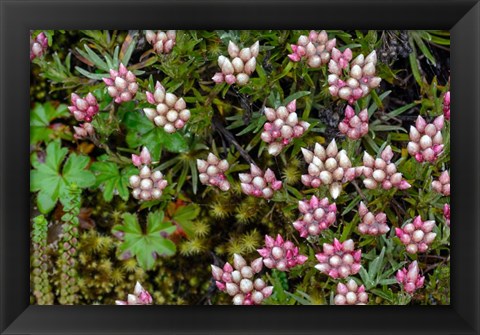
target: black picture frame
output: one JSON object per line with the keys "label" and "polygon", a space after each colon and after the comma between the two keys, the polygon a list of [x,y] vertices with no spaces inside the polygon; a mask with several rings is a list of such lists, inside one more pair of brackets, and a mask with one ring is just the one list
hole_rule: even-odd
{"label": "black picture frame", "polygon": [[[404,1],[352,0],[299,1],[265,0],[222,1],[144,1],[0,0],[1,47],[0,90],[0,189],[0,330],[2,334],[303,334],[480,334],[479,311],[480,238],[479,201],[480,191],[480,121],[480,3],[472,0],[445,1],[439,0]],[[374,306],[360,307],[310,306],[287,307],[283,306],[248,307],[220,306],[139,306],[132,308],[112,306],[29,306],[29,299],[29,135],[29,29],[153,29],[162,27],[181,29],[445,29],[451,30],[451,90],[453,95],[451,129],[452,222],[451,306]]]}

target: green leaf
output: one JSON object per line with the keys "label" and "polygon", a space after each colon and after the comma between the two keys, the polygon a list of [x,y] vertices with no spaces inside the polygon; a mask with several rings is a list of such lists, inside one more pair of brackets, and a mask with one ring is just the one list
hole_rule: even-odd
{"label": "green leaf", "polygon": [[305,96],[309,95],[312,93],[309,91],[299,91],[289,96],[284,100],[283,105],[286,106],[286,105],[294,100],[298,99]]}
{"label": "green leaf", "polygon": [[34,192],[38,191],[37,204],[40,211],[45,214],[51,211],[60,197],[67,193],[69,185],[73,183],[82,189],[91,186],[95,183],[95,177],[92,172],[85,170],[89,162],[89,157],[71,154],[64,166],[61,174],[59,173],[61,165],[67,154],[68,149],[60,147],[60,141],[54,141],[47,146],[46,153],[45,163],[41,163],[35,162],[34,167],[30,172],[30,190]]}
{"label": "green leaf", "polygon": [[86,156],[80,156],[72,153],[69,158],[65,164],[63,170],[63,176],[66,182],[69,184],[75,183],[78,187],[82,188],[86,188],[94,185],[95,181],[95,177],[91,171],[85,170],[90,162],[90,158]]}
{"label": "green leaf", "polygon": [[200,207],[194,203],[189,205],[180,207],[175,213],[171,219],[176,222],[180,225],[190,239],[194,235],[193,226],[193,221],[198,215],[200,211]]}
{"label": "green leaf", "polygon": [[170,152],[177,153],[188,151],[188,145],[184,136],[178,132],[171,134],[166,133],[163,128],[157,127],[141,113],[136,111],[126,112],[124,119],[124,122],[127,127],[127,133],[126,140],[129,147],[134,148],[141,146],[146,146],[153,157],[159,157],[161,149],[165,149]]}
{"label": "green leaf", "polygon": [[129,197],[128,185],[130,176],[135,174],[136,169],[130,166],[120,170],[117,164],[110,162],[96,162],[92,164],[91,169],[96,174],[96,180],[95,187],[99,187],[100,185],[104,185],[103,194],[105,201],[110,202],[113,198],[114,192],[117,191],[119,196],[124,200],[127,201]]}
{"label": "green leaf", "polygon": [[163,222],[164,216],[163,212],[150,212],[147,218],[146,228],[143,230],[139,223],[136,215],[128,213],[123,214],[123,224],[117,225],[112,228],[112,232],[124,232],[123,240],[119,247],[120,253],[130,252],[132,256],[136,257],[139,266],[145,270],[149,270],[153,268],[155,264],[156,255],[165,256],[173,255],[176,251],[176,245],[170,240],[165,237],[172,233],[177,229],[169,222]]}

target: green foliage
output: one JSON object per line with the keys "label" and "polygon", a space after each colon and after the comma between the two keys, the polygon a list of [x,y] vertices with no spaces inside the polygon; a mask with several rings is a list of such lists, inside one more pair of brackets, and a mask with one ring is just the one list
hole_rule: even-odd
{"label": "green foliage", "polygon": [[44,164],[33,158],[32,163],[34,167],[30,174],[30,191],[34,192],[38,191],[37,204],[40,211],[45,214],[51,211],[57,203],[58,199],[62,199],[66,196],[68,189],[68,185],[75,183],[80,188],[86,188],[92,186],[95,182],[95,177],[90,171],[86,170],[90,161],[89,157],[71,153],[62,168],[62,164],[67,154],[68,148],[62,148],[59,141],[53,141],[47,146],[45,160]]}
{"label": "green foliage", "polygon": [[170,222],[164,220],[164,213],[160,211],[148,213],[145,227],[141,227],[135,214],[125,213],[123,216],[123,224],[117,225],[112,228],[112,233],[120,232],[124,234],[123,240],[118,249],[121,254],[128,252],[133,257],[135,257],[140,267],[146,270],[152,269],[155,263],[156,256],[170,256],[175,254],[176,248],[175,244],[166,237],[175,231],[176,227]]}
{"label": "green foliage", "polygon": [[35,144],[41,142],[48,143],[55,139],[71,140],[72,136],[65,125],[61,123],[55,126],[51,126],[52,122],[58,119],[64,119],[70,116],[70,114],[65,104],[60,104],[56,108],[49,102],[42,104],[36,103],[30,113],[30,143]]}
{"label": "green foliage", "polygon": [[127,201],[129,197],[129,192],[128,183],[129,177],[138,172],[136,168],[132,166],[128,166],[121,169],[115,162],[100,161],[92,164],[91,169],[95,174],[96,178],[96,182],[94,186],[97,188],[101,186],[104,200],[108,202],[112,201],[114,194],[118,194],[123,200]]}

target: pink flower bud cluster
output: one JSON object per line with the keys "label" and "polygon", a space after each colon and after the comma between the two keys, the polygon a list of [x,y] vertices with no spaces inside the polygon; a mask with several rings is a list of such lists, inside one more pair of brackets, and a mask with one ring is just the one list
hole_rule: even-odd
{"label": "pink flower bud cluster", "polygon": [[411,186],[403,177],[402,173],[398,172],[395,164],[390,161],[393,157],[393,152],[390,146],[387,146],[382,152],[379,158],[374,159],[371,155],[364,151],[363,162],[363,166],[357,169],[366,177],[363,182],[367,189],[375,189],[380,186],[382,189],[388,190],[395,187],[401,190],[410,188]]}
{"label": "pink flower bud cluster", "polygon": [[221,72],[217,72],[212,79],[216,83],[220,83],[225,82],[230,85],[236,83],[241,86],[247,84],[251,74],[255,71],[256,65],[256,58],[259,52],[259,41],[255,42],[251,47],[241,49],[234,43],[230,40],[228,47],[228,53],[231,59],[221,55],[218,58],[218,64],[221,69]]}
{"label": "pink flower bud cluster", "polygon": [[328,186],[331,195],[335,200],[339,195],[343,188],[342,184],[352,180],[356,177],[356,170],[352,166],[351,162],[347,155],[345,150],[339,151],[334,138],[326,148],[316,142],[313,152],[303,148],[301,149],[305,160],[308,164],[308,174],[302,175],[301,180],[304,185],[310,187],[317,188],[323,185]]}
{"label": "pink flower bud cluster", "polygon": [[444,116],[446,120],[450,120],[450,91],[449,91],[444,95],[443,104],[443,110]]}
{"label": "pink flower bud cluster", "polygon": [[107,90],[109,95],[114,99],[115,103],[119,103],[126,102],[132,100],[136,93],[138,89],[138,85],[136,81],[136,76],[130,71],[121,63],[120,63],[118,71],[113,69],[110,70],[110,78],[103,78],[103,80],[107,86]]}
{"label": "pink flower bud cluster", "polygon": [[293,223],[294,228],[299,232],[301,237],[305,238],[309,236],[317,236],[323,231],[329,228],[336,220],[337,207],[335,203],[330,204],[327,197],[320,200],[315,196],[314,196],[308,201],[299,201],[298,209],[303,216]]}
{"label": "pink flower bud cluster", "polygon": [[359,286],[352,278],[345,284],[339,282],[337,286],[336,293],[337,293],[334,298],[334,305],[366,305],[368,302],[368,295],[365,291],[364,285]]}
{"label": "pink flower bud cluster", "polygon": [[354,110],[351,106],[347,105],[345,112],[345,118],[339,123],[338,127],[341,133],[346,135],[349,139],[356,140],[362,137],[368,133],[368,113],[367,109],[362,110],[357,116]]}
{"label": "pink flower bud cluster", "polygon": [[30,38],[30,60],[32,61],[34,58],[43,56],[48,47],[48,40],[44,32],[42,32],[37,35],[35,39]]}
{"label": "pink flower bud cluster", "polygon": [[354,243],[352,239],[347,240],[341,243],[335,238],[333,244],[323,243],[323,252],[315,255],[320,264],[315,265],[315,267],[319,271],[335,279],[340,278],[345,278],[348,276],[353,275],[358,273],[361,267],[360,260],[361,262],[361,249],[354,250]]}
{"label": "pink flower bud cluster", "polygon": [[152,298],[149,292],[145,290],[139,282],[137,282],[134,289],[134,293],[132,294],[128,294],[127,299],[126,301],[117,300],[115,301],[116,305],[151,305],[152,303]]}
{"label": "pink flower bud cluster", "polygon": [[420,276],[417,261],[413,261],[408,267],[408,270],[404,268],[398,271],[396,275],[396,278],[399,283],[407,293],[412,294],[418,289],[423,286],[425,277],[424,276]]}
{"label": "pink flower bud cluster", "polygon": [[216,286],[222,291],[233,297],[233,305],[260,305],[264,299],[270,296],[273,291],[273,286],[266,286],[266,283],[260,278],[254,279],[254,275],[258,273],[262,270],[262,258],[258,258],[251,262],[250,266],[248,266],[244,258],[238,254],[234,254],[234,263],[233,267],[228,262],[224,265],[223,269],[214,265],[211,265],[213,278],[216,280]]}
{"label": "pink flower bud cluster", "polygon": [[410,141],[407,147],[408,152],[420,163],[425,161],[433,163],[443,151],[443,139],[441,131],[444,125],[444,117],[443,115],[436,117],[433,123],[427,124],[427,122],[419,115],[414,126],[410,126],[410,135],[409,133]]}
{"label": "pink flower bud cluster", "polygon": [[292,139],[302,136],[303,134],[308,128],[310,124],[304,121],[299,121],[296,112],[296,100],[294,100],[286,106],[281,106],[275,110],[272,108],[265,108],[265,115],[268,121],[264,125],[264,130],[261,135],[261,139],[265,142],[269,144],[268,149],[269,154],[276,156],[280,153],[284,146],[288,145]]}
{"label": "pink flower bud cluster", "polygon": [[135,199],[139,199],[142,201],[146,201],[154,199],[159,199],[167,185],[167,181],[163,178],[163,174],[159,171],[151,171],[148,165],[151,163],[151,157],[148,150],[145,146],[141,152],[140,156],[133,154],[132,159],[133,164],[139,168],[139,175],[132,175],[129,179],[129,185],[133,188],[132,195]]}
{"label": "pink flower bud cluster", "polygon": [[358,55],[349,65],[348,63],[352,57],[351,50],[347,48],[343,53],[334,48],[332,51],[332,58],[329,63],[328,67],[330,74],[328,77],[329,91],[332,96],[337,96],[351,104],[359,99],[368,95],[372,89],[374,89],[380,85],[381,78],[375,76],[377,59],[376,52],[372,51],[366,58],[363,54]]}
{"label": "pink flower bud cluster", "polygon": [[358,225],[358,229],[361,234],[371,235],[375,236],[385,234],[390,230],[386,222],[387,218],[385,213],[381,212],[375,215],[369,211],[363,202],[360,202],[359,208],[358,212],[362,222]]}
{"label": "pink flower bud cluster", "polygon": [[197,166],[199,173],[199,179],[202,184],[207,185],[218,187],[221,191],[227,191],[230,189],[230,185],[228,181],[225,176],[225,172],[228,170],[229,166],[227,159],[221,160],[216,156],[213,153],[209,153],[206,162],[205,160],[197,159]]}
{"label": "pink flower bud cluster", "polygon": [[432,187],[436,192],[441,194],[445,196],[450,196],[450,178],[449,173],[446,169],[446,171],[443,171],[439,177],[439,179],[437,180],[432,181],[431,185]]}
{"label": "pink flower bud cluster", "polygon": [[85,98],[80,98],[80,96],[72,92],[71,99],[72,105],[68,107],[69,110],[73,115],[77,121],[82,121],[91,122],[93,118],[99,111],[99,107],[97,101],[95,97],[92,93],[88,93]]}
{"label": "pink flower bud cluster", "polygon": [[241,189],[245,194],[267,199],[269,199],[273,197],[274,192],[282,188],[282,182],[276,179],[274,172],[269,168],[264,172],[254,164],[251,164],[250,169],[250,174],[244,173],[239,174],[239,178],[241,182]]}
{"label": "pink flower bud cluster", "polygon": [[292,44],[291,46],[293,53],[288,55],[291,61],[298,62],[305,58],[308,67],[317,68],[329,62],[332,49],[336,46],[336,38],[328,40],[328,35],[325,30],[324,30],[319,33],[313,30],[309,32],[309,36],[301,35],[298,39],[297,44]]}
{"label": "pink flower bud cluster", "polygon": [[445,218],[445,222],[448,227],[450,227],[450,205],[448,204],[444,204],[443,210],[443,214]]}
{"label": "pink flower bud cluster", "polygon": [[265,237],[265,247],[257,250],[263,258],[263,262],[266,267],[270,269],[276,269],[280,271],[288,271],[295,266],[304,264],[308,258],[307,256],[299,254],[298,248],[290,241],[286,241],[279,235],[277,235],[276,239],[267,235]]}
{"label": "pink flower bud cluster", "polygon": [[179,98],[172,93],[166,93],[165,89],[161,83],[157,81],[154,93],[146,92],[147,99],[149,103],[156,105],[156,108],[145,108],[143,109],[148,119],[154,122],[156,126],[163,127],[167,133],[173,133],[184,127],[186,123],[190,118],[191,113],[186,107],[186,103],[183,98]]}
{"label": "pink flower bud cluster", "polygon": [[426,252],[430,244],[435,240],[436,234],[432,232],[435,225],[435,221],[431,220],[426,221],[422,221],[421,217],[417,216],[412,223],[407,223],[401,228],[395,228],[396,235],[406,247],[406,251],[411,254],[414,254],[418,252]]}
{"label": "pink flower bud cluster", "polygon": [[79,125],[78,127],[76,126],[73,127],[75,132],[74,137],[76,139],[84,139],[93,136],[95,133],[94,126],[90,123],[86,122],[84,123]]}
{"label": "pink flower bud cluster", "polygon": [[155,53],[160,54],[167,54],[171,52],[173,48],[176,43],[176,30],[160,31],[155,32],[152,30],[146,30],[145,35],[147,42],[153,46]]}

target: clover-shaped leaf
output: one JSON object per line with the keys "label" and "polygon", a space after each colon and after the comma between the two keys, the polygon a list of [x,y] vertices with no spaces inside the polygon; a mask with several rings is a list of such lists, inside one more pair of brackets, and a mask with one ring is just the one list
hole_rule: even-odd
{"label": "clover-shaped leaf", "polygon": [[167,237],[176,230],[176,227],[169,222],[164,222],[164,213],[160,211],[149,213],[147,219],[146,226],[142,227],[139,223],[136,214],[126,213],[123,216],[123,224],[116,225],[112,228],[112,232],[116,235],[122,236],[122,242],[119,247],[120,255],[127,253],[136,258],[139,266],[146,270],[153,269],[157,255],[162,256],[169,256],[175,254],[176,250],[176,245]]}
{"label": "clover-shaped leaf", "polygon": [[103,192],[104,201],[110,202],[113,198],[113,194],[118,194],[123,200],[127,201],[129,197],[129,189],[128,191],[129,177],[134,174],[135,174],[136,170],[134,166],[128,166],[122,169],[120,169],[118,165],[112,162],[104,162],[100,161],[92,164],[91,168],[96,175],[96,181],[95,188],[103,184],[104,185]]}
{"label": "clover-shaped leaf", "polygon": [[61,124],[56,125],[55,127],[51,126],[51,122],[57,119],[70,117],[66,104],[61,104],[56,108],[48,102],[44,104],[36,103],[30,114],[30,143],[34,144],[42,141],[47,143],[53,139],[60,138],[68,140],[72,140],[72,135],[68,130],[68,126]]}
{"label": "clover-shaped leaf", "polygon": [[37,204],[40,211],[45,214],[51,211],[54,207],[59,199],[63,197],[66,193],[70,184],[74,183],[80,188],[86,188],[92,186],[95,182],[95,176],[90,171],[86,170],[90,160],[87,156],[83,156],[72,153],[69,156],[61,171],[61,166],[69,149],[61,147],[60,141],[54,141],[47,145],[45,162],[41,163],[37,161],[32,162],[34,168],[30,174],[30,188],[31,192],[38,192],[37,199]]}

